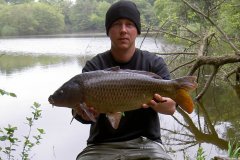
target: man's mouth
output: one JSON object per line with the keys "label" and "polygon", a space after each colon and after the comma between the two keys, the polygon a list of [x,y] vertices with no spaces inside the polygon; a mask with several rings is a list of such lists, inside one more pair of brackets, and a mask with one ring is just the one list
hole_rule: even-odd
{"label": "man's mouth", "polygon": [[128,38],[119,38],[120,41],[128,41]]}

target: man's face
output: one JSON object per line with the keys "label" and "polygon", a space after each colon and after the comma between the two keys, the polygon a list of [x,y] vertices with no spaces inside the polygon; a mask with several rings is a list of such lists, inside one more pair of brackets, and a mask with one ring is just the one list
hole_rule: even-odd
{"label": "man's face", "polygon": [[132,47],[135,47],[135,40],[138,34],[137,29],[134,23],[131,21],[127,19],[120,19],[116,21],[111,25],[111,26],[108,34],[111,40],[111,44],[113,48],[118,49],[125,50],[123,49],[128,49]]}

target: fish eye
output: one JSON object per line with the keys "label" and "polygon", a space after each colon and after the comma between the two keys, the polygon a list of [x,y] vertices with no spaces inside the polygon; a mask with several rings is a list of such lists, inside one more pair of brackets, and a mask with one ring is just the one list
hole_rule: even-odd
{"label": "fish eye", "polygon": [[62,94],[65,92],[62,90],[60,90],[59,93]]}

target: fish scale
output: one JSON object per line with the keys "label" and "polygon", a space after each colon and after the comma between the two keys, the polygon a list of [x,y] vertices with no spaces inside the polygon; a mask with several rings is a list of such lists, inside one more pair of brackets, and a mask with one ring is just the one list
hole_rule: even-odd
{"label": "fish scale", "polygon": [[85,92],[85,103],[91,106],[95,106],[95,109],[100,112],[109,112],[126,111],[135,109],[139,108],[142,104],[147,102],[152,99],[154,93],[157,93],[159,87],[160,87],[158,79],[149,79],[149,77],[145,75],[136,75],[132,73],[114,73],[110,74],[106,74],[96,79],[87,81],[84,88]]}

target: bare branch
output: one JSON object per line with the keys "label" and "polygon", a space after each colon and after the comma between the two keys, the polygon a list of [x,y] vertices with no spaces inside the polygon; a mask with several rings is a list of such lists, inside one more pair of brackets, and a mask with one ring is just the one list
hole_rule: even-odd
{"label": "bare branch", "polygon": [[202,41],[201,39],[202,42],[199,48],[198,55],[198,56],[202,56],[206,55],[204,54],[206,51],[208,41],[207,41],[209,37],[211,37],[216,33],[211,33],[203,37]]}
{"label": "bare branch", "polygon": [[207,90],[211,83],[211,82],[216,74],[218,70],[218,67],[216,66],[214,66],[214,70],[210,77],[209,78],[207,82],[202,90],[195,98],[197,100],[199,100],[204,94]]}
{"label": "bare branch", "polygon": [[197,42],[185,37],[182,37],[176,34],[175,34],[162,30],[152,29],[155,31],[161,32],[165,34],[167,34],[171,36],[179,38],[184,40],[189,41],[193,43],[197,43]]}
{"label": "bare branch", "polygon": [[177,67],[171,71],[169,72],[171,73],[175,71],[180,68],[192,63],[197,60],[195,59],[193,60],[192,60],[181,65]]}
{"label": "bare branch", "polygon": [[171,23],[176,24],[182,27],[195,36],[199,38],[200,38],[200,36],[185,26],[176,22],[170,21]]}
{"label": "bare branch", "polygon": [[240,55],[240,51],[231,41],[227,35],[214,21],[208,16],[199,10],[193,7],[190,3],[185,0],[182,0],[186,5],[190,7],[193,11],[201,15],[209,21],[212,25],[216,27],[216,28],[224,37],[227,41],[228,44],[232,47],[235,52],[236,55]]}
{"label": "bare branch", "polygon": [[182,55],[180,54],[185,55],[183,54],[188,55],[197,55],[197,53],[195,52],[168,52],[160,53],[160,52],[155,54],[160,55]]}
{"label": "bare branch", "polygon": [[209,12],[213,12],[213,10],[214,10],[224,3],[226,0],[222,0],[224,1],[220,2],[216,5],[209,9]]}
{"label": "bare branch", "polygon": [[149,28],[148,28],[146,33],[141,43],[139,48],[141,49],[143,43],[145,39],[149,32]]}
{"label": "bare branch", "polygon": [[237,73],[240,67],[240,66],[235,69],[226,74],[225,78],[228,79],[232,74]]}
{"label": "bare branch", "polygon": [[182,126],[186,128],[188,128],[188,126],[179,121],[175,116],[171,116],[175,119],[175,121],[181,125]]}

